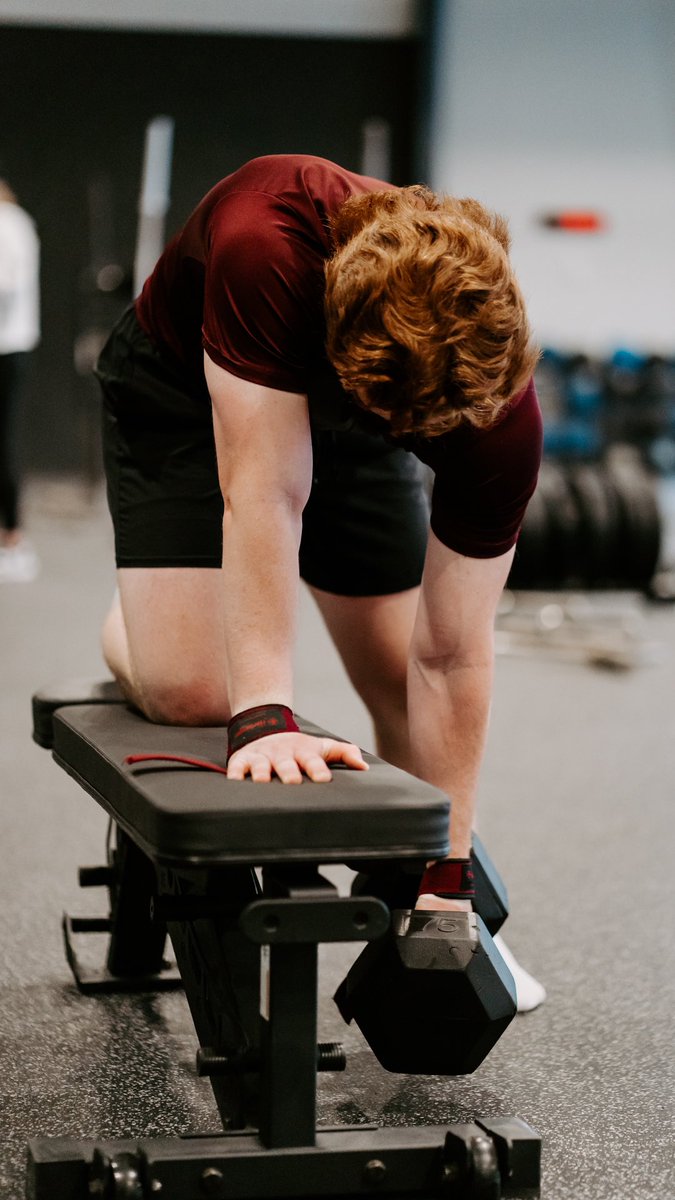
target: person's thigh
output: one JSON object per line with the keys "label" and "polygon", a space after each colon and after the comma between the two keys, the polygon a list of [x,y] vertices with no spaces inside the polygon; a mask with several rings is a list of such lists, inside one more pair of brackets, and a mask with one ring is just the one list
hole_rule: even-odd
{"label": "person's thigh", "polygon": [[223,614],[223,573],[221,569],[182,568],[122,568],[118,570],[118,583],[132,691],[142,709],[151,719],[180,724],[224,724],[229,718]]}
{"label": "person's thigh", "polygon": [[312,588],[312,593],[353,685],[371,712],[381,711],[392,705],[404,705],[408,653],[419,595],[419,587],[399,593],[366,597],[341,596]]}
{"label": "person's thigh", "polygon": [[406,675],[408,651],[416,609],[428,534],[428,501],[421,468],[412,456],[377,437],[361,431],[350,431],[317,439],[314,488],[304,514],[300,561],[302,577],[309,585],[352,682],[380,729],[393,722],[403,727],[406,708]]}
{"label": "person's thigh", "polygon": [[407,657],[418,601],[419,587],[400,593],[368,597],[342,596],[311,589],[353,686],[368,709],[372,719],[376,752],[387,761],[409,771],[415,771],[409,743],[407,689]]}
{"label": "person's thigh", "polygon": [[210,400],[204,385],[199,386],[163,356],[142,331],[131,309],[117,323],[95,369],[103,392],[103,446],[109,506],[114,527],[117,568],[200,568],[218,570],[222,561],[222,498],[219,487]]}
{"label": "person's thigh", "polygon": [[428,534],[429,506],[421,465],[412,455],[368,433],[358,430],[319,435],[314,442],[314,479],[310,498],[304,512],[300,557],[300,575],[311,587],[342,597],[376,597],[396,595],[417,587],[421,581]]}
{"label": "person's thigh", "polygon": [[114,528],[119,594],[104,625],[103,642],[106,660],[128,696],[153,720],[192,724],[220,724],[228,718],[223,630],[222,513],[209,396],[150,344],[130,308],[120,319],[103,351],[95,370],[103,391],[104,456],[110,510]]}

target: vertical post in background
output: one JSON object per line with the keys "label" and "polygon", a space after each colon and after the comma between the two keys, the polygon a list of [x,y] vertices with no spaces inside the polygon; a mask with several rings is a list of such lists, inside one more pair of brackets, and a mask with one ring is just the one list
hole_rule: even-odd
{"label": "vertical post in background", "polygon": [[417,41],[417,70],[415,104],[414,148],[413,168],[414,182],[425,183],[433,188],[435,184],[433,162],[434,142],[437,136],[436,126],[437,112],[436,92],[439,80],[446,68],[443,44],[439,36],[442,24],[448,21],[450,0],[418,0],[416,25]]}
{"label": "vertical post in background", "polygon": [[170,200],[170,184],[173,146],[174,120],[167,116],[157,116],[148,124],[146,131],[141,192],[139,202],[139,215],[134,266],[134,296],[139,295],[145,281],[153,269],[164,247],[164,226]]}
{"label": "vertical post in background", "polygon": [[373,117],[366,120],[362,126],[361,158],[360,173],[369,177],[385,181],[391,181],[392,161],[391,145],[392,139],[391,123],[379,117]]}

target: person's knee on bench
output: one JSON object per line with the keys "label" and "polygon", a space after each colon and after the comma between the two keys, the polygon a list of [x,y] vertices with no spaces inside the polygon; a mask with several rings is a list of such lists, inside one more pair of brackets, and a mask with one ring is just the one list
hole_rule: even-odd
{"label": "person's knee on bench", "polygon": [[203,679],[177,684],[168,684],[160,688],[151,689],[147,687],[140,688],[136,694],[138,698],[134,700],[148,720],[156,724],[192,727],[226,727],[230,716],[229,708],[220,688],[216,683],[211,689]]}
{"label": "person's knee on bench", "polygon": [[[222,673],[196,672],[189,649],[182,655],[171,655],[168,649],[165,658],[155,655],[149,667],[146,663],[140,671],[132,662],[119,597],[117,593],[102,630],[102,645],[104,657],[128,701],[153,723],[164,725],[195,726],[225,726],[230,718],[230,712]],[[162,645],[161,635],[157,640]]]}

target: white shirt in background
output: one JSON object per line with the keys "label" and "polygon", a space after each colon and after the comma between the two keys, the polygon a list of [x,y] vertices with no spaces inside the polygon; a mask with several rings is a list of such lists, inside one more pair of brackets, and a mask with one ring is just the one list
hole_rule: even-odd
{"label": "white shirt in background", "polygon": [[33,350],[40,340],[39,272],[40,245],[34,223],[28,214],[15,203],[0,200],[0,355]]}

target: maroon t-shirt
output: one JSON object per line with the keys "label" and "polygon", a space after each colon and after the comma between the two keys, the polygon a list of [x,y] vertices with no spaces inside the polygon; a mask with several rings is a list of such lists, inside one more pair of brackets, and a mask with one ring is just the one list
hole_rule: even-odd
{"label": "maroon t-shirt", "polygon": [[[282,391],[307,394],[313,427],[330,429],[367,428],[386,435],[386,423],[363,412],[344,391],[325,354],[324,265],[332,250],[328,217],[351,195],[391,188],[390,184],[349,172],[327,160],[305,155],[274,155],[253,160],[217,184],[200,203],[180,233],[169,243],[137,302],[138,319],[148,336],[188,373],[201,393],[205,389],[202,350],[216,363],[238,377]],[[489,431],[463,425],[440,438],[405,438],[403,444],[436,472],[430,525],[442,543],[470,557],[494,557],[514,545],[527,503],[535,487],[541,452],[541,416],[532,382]]]}

